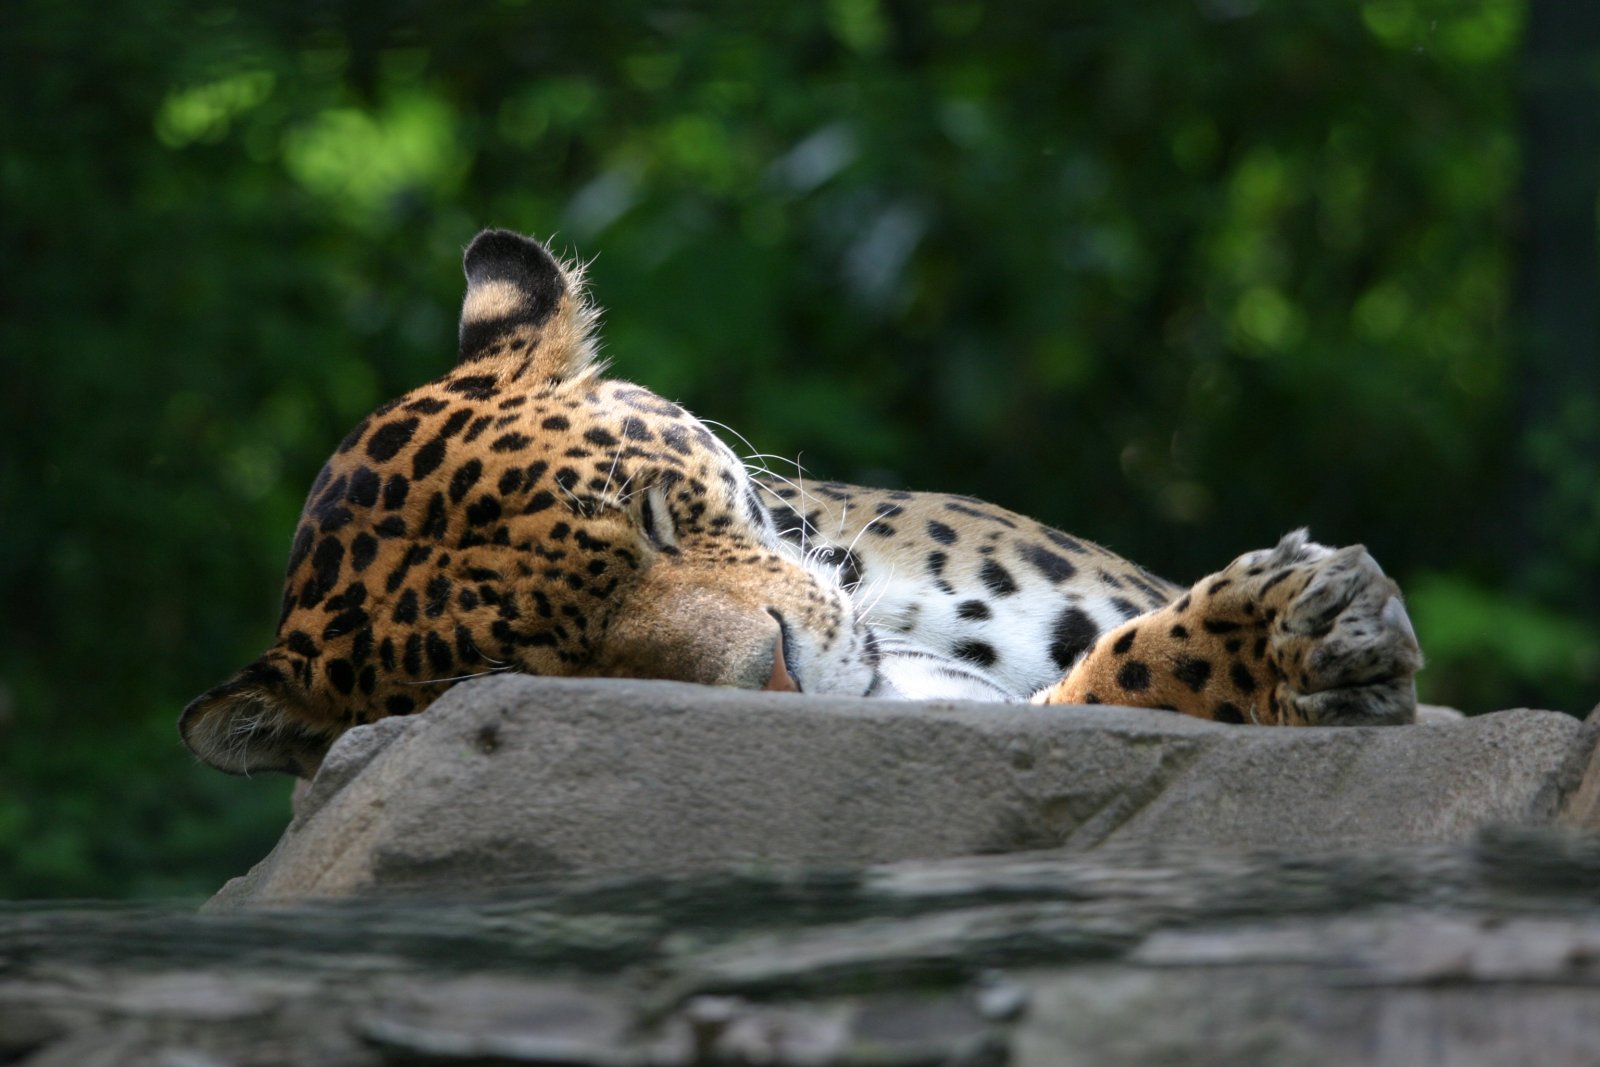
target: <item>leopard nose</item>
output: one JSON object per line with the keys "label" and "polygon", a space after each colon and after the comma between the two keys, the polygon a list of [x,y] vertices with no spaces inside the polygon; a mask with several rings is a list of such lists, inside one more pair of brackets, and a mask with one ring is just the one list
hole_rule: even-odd
{"label": "leopard nose", "polygon": [[803,691],[789,663],[788,647],[792,647],[792,639],[782,614],[768,607],[767,611],[778,624],[778,631],[774,643],[771,674],[763,688],[767,691],[799,692]]}

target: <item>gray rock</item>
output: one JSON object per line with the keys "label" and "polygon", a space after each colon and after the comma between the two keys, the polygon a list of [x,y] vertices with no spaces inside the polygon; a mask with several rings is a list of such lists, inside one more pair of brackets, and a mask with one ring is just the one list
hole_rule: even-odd
{"label": "gray rock", "polygon": [[419,1067],[423,1065],[626,1067],[761,1064],[771,1067],[1113,1067],[1151,1064],[1416,1065],[1595,1064],[1600,1038],[1600,836],[1546,829],[1489,831],[1464,844],[1245,854],[1171,847],[961,857],[829,870],[710,871],[529,886],[483,899],[379,897],[200,915],[172,905],[8,905],[0,915],[0,1061],[26,1067]]}
{"label": "gray rock", "polygon": [[902,703],[758,693],[668,683],[503,677],[459,686],[423,715],[354,730],[338,743],[274,852],[212,900],[217,908],[394,891],[440,893],[573,876],[678,872],[729,866],[843,865],[1041,849],[1091,850],[1124,845],[1237,849],[1394,846],[1465,841],[1483,826],[1571,821],[1600,828],[1600,771],[1590,767],[1596,730],[1560,713],[1520,710],[1417,728],[1273,729],[1224,726],[1159,712],[1122,709]]}

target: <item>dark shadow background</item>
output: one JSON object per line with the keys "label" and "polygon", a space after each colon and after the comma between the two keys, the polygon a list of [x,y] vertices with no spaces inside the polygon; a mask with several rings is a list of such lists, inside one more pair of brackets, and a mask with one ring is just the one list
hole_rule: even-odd
{"label": "dark shadow background", "polygon": [[180,706],[269,644],[291,528],[312,475],[342,434],[375,404],[443,371],[452,357],[461,247],[484,224],[521,228],[587,258],[616,371],[737,429],[763,452],[802,459],[810,475],[976,494],[1098,540],[1175,579],[1190,580],[1302,523],[1327,542],[1364,541],[1406,587],[1429,663],[1423,696],[1477,712],[1520,703],[1582,711],[1600,697],[1600,409],[1596,205],[1600,151],[1600,7],[1557,0],[1081,3],[831,0],[827,4],[439,3],[11,0],[0,22],[0,895],[141,895],[206,892],[262,855],[285,821],[285,781],[236,781],[192,763],[173,729]]}

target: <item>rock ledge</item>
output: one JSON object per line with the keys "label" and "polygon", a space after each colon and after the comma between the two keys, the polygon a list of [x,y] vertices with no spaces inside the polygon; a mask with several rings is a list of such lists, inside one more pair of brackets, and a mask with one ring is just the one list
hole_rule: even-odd
{"label": "rock ledge", "polygon": [[354,729],[335,746],[275,851],[213,899],[217,909],[379,893],[448,893],[577,877],[677,873],[717,869],[850,865],[1047,849],[1077,853],[1121,846],[1220,849],[1382,848],[1467,841],[1484,826],[1600,825],[1600,773],[1591,769],[1598,725],[1553,712],[1521,710],[1409,728],[1265,729],[1226,726],[1145,710],[886,702],[721,690],[675,683],[501,677],[459,686],[423,715]]}

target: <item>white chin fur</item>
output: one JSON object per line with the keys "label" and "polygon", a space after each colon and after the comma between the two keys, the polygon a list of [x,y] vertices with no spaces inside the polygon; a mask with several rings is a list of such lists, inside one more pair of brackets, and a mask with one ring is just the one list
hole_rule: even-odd
{"label": "white chin fur", "polygon": [[880,686],[876,695],[892,699],[919,700],[957,700],[987,702],[1020,702],[1028,695],[1013,693],[991,678],[977,666],[932,653],[899,636],[886,637],[879,633],[881,659],[878,667]]}

